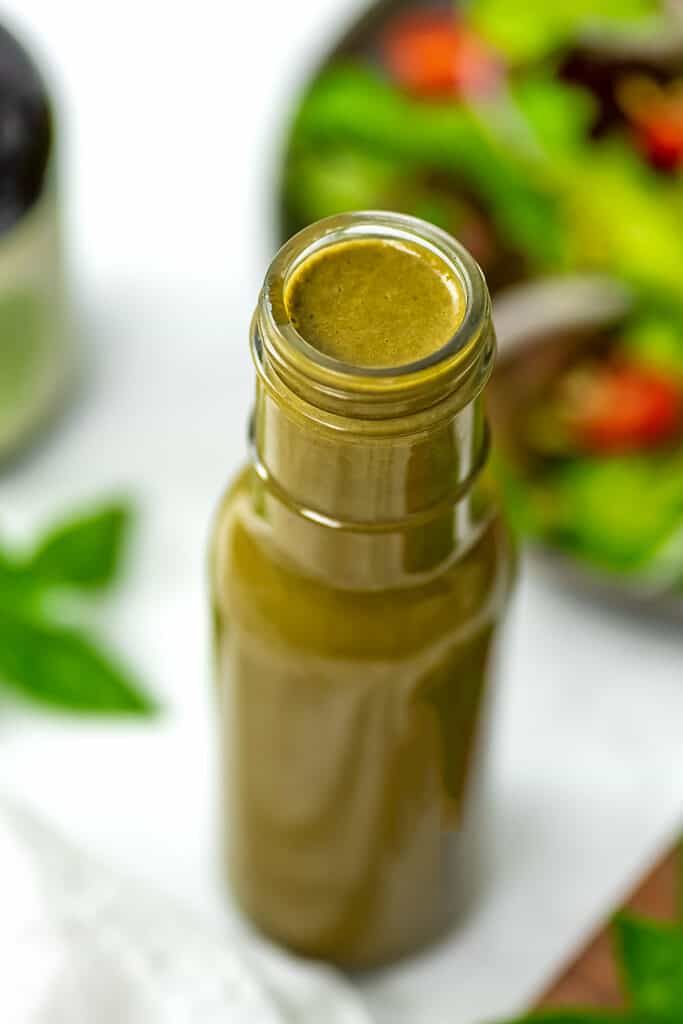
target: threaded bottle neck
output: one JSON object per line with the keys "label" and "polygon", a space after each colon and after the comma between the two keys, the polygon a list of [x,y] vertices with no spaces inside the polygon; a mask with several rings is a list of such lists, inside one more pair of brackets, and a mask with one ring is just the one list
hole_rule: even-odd
{"label": "threaded bottle neck", "polygon": [[[281,249],[268,271],[253,323],[252,344],[255,365],[263,386],[302,415],[325,427],[373,436],[389,436],[422,430],[436,419],[450,418],[479,395],[491,372],[495,350],[487,288],[478,265],[456,241],[440,229],[416,219],[397,214],[372,212],[347,214],[326,219],[300,232]],[[383,240],[406,243],[442,260],[459,284],[465,305],[454,333],[440,348],[419,359],[396,367],[353,366],[316,350],[295,328],[286,301],[287,284],[304,263],[318,256],[327,247],[363,239]]]}

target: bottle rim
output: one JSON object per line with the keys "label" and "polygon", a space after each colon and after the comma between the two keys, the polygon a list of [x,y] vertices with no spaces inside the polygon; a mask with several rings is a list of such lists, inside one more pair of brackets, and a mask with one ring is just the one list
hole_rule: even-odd
{"label": "bottle rim", "polygon": [[[270,370],[301,399],[329,412],[370,419],[389,418],[421,410],[462,391],[463,404],[477,396],[491,372],[495,348],[488,291],[482,271],[468,251],[447,232],[418,218],[387,211],[360,211],[328,217],[309,226],[292,237],[277,253],[266,275],[254,321],[252,345],[257,371],[272,384]],[[290,318],[285,297],[289,281],[303,263],[329,246],[357,239],[383,239],[409,242],[438,256],[457,278],[465,300],[464,314],[450,339],[440,348],[419,359],[396,367],[361,367],[344,363],[319,351],[299,334]]]}

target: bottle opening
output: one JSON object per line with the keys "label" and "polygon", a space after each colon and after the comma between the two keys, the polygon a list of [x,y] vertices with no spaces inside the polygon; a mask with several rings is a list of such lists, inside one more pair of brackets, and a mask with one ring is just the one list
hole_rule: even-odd
{"label": "bottle opening", "polygon": [[413,242],[389,238],[356,238],[326,246],[300,263],[285,285],[285,306],[292,325],[304,341],[326,356],[353,367],[393,368],[413,363],[437,352],[448,344],[463,320],[466,302],[463,287],[453,266],[430,249]]}
{"label": "bottle opening", "polygon": [[490,320],[490,300],[481,270],[466,250],[447,233],[419,219],[382,211],[364,211],[329,217],[303,230],[282,247],[267,273],[253,325],[252,346],[256,367],[264,386],[277,390],[286,389],[307,404],[304,415],[317,415],[313,410],[370,420],[385,420],[421,411],[457,393],[457,403],[467,404],[480,391],[489,375],[496,346]]}

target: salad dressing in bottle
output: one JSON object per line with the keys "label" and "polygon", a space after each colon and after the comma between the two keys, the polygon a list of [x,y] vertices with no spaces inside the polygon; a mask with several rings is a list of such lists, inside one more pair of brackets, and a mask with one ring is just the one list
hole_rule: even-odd
{"label": "salad dressing in bottle", "polygon": [[358,213],[333,217],[307,228],[284,246],[270,267],[254,318],[251,341],[257,381],[250,462],[230,488],[217,515],[211,561],[219,706],[224,752],[226,865],[239,905],[262,932],[300,953],[351,967],[369,966],[407,954],[438,935],[472,896],[478,858],[475,819],[494,643],[513,575],[510,545],[485,473],[489,439],[480,396],[490,374],[495,347],[487,289],[478,266],[450,236],[425,222],[395,214]]}

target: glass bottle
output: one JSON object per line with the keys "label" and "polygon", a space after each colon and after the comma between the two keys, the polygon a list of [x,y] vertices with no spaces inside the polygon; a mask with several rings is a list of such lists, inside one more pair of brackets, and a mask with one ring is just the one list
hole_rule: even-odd
{"label": "glass bottle", "polygon": [[0,26],[0,460],[12,454],[44,420],[64,393],[71,371],[71,341],[64,284],[51,104],[38,70],[18,42]]}
{"label": "glass bottle", "polygon": [[[226,864],[239,905],[263,932],[300,953],[355,967],[387,962],[436,937],[473,893],[478,859],[476,820],[494,642],[513,574],[509,542],[485,470],[489,441],[481,395],[492,368],[495,345],[488,293],[480,269],[464,249],[443,231],[415,218],[375,212],[335,216],[303,230],[283,247],[269,269],[252,324],[251,345],[256,371],[256,399],[251,431],[251,460],[227,492],[217,516],[211,558],[216,666],[224,759]],[[284,295],[291,273],[324,246],[355,238],[403,239],[440,255],[456,273],[466,297],[465,317],[449,344],[429,357],[395,370],[360,369],[329,359],[304,341],[289,322]]]}

